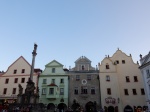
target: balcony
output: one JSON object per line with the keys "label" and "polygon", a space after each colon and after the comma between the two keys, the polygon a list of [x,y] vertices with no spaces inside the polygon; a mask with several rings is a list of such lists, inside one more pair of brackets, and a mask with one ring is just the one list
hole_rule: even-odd
{"label": "balcony", "polygon": [[46,94],[46,98],[51,99],[59,98],[59,95],[55,94]]}

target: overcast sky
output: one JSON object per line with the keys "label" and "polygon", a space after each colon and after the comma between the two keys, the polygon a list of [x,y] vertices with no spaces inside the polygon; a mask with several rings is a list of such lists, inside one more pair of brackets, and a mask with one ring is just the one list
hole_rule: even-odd
{"label": "overcast sky", "polygon": [[135,62],[140,60],[139,56],[140,54],[145,55],[150,51],[149,47],[150,43],[150,0],[1,0],[0,3],[0,61],[0,70],[6,71],[9,66],[18,58],[22,55],[30,64],[32,61],[32,54],[34,42],[38,44],[37,53],[38,53],[35,60],[35,67],[38,68],[44,69],[46,64],[55,59],[56,60],[61,63],[68,68],[69,66],[74,67],[74,63],[81,55],[85,56],[91,60],[94,67],[100,62],[101,62],[106,55],[112,56],[118,48],[127,54],[127,55],[132,54],[133,59]]}

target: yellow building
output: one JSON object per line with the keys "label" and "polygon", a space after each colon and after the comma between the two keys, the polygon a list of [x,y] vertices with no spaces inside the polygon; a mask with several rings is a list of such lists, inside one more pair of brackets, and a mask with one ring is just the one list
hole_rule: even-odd
{"label": "yellow building", "polygon": [[99,72],[100,79],[101,97],[102,108],[104,109],[104,112],[137,112],[137,110],[146,110],[147,106],[146,105],[145,98],[145,94],[142,77],[141,73],[139,69],[139,64],[134,63],[132,59],[132,55],[128,56],[120,50],[118,49],[113,55],[112,57],[106,56],[99,65],[100,74]]}

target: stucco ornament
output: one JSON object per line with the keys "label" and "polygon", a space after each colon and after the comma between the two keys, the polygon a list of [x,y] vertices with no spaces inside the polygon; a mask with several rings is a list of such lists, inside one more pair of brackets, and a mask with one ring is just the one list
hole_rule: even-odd
{"label": "stucco ornament", "polygon": [[87,84],[87,80],[85,79],[83,79],[82,82],[83,85],[86,85]]}

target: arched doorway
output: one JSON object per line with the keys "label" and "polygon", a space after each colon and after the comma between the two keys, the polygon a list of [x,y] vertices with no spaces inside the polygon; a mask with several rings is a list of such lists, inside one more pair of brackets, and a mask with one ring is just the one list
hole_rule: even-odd
{"label": "arched doorway", "polygon": [[95,112],[96,110],[96,105],[92,102],[91,101],[87,103],[85,107],[86,108],[86,112]]}
{"label": "arched doorway", "polygon": [[114,109],[114,107],[113,106],[109,106],[108,108],[108,112],[115,112]]}
{"label": "arched doorway", "polygon": [[133,112],[133,110],[131,106],[127,105],[124,109],[124,112]]}
{"label": "arched doorway", "polygon": [[67,109],[67,105],[63,103],[58,104],[58,107],[57,107],[59,110],[59,112],[63,112]]}
{"label": "arched doorway", "polygon": [[80,106],[79,103],[74,102],[72,106],[71,107],[73,110],[74,111],[78,110]]}
{"label": "arched doorway", "polygon": [[55,109],[55,105],[53,103],[49,103],[47,106],[47,110],[51,110],[54,111]]}

